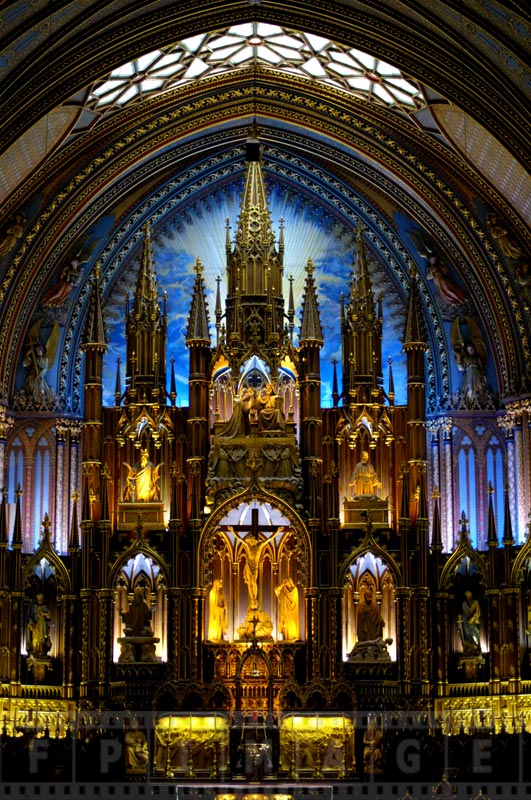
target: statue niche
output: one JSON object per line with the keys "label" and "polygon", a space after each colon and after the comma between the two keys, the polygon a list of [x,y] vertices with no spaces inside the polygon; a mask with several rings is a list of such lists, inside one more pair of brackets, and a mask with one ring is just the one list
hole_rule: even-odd
{"label": "statue niche", "polygon": [[343,599],[343,614],[347,633],[344,648],[345,657],[349,662],[380,663],[389,663],[392,659],[390,649],[393,644],[396,627],[396,608],[394,600],[394,583],[392,575],[385,563],[369,551],[351,564],[347,573]]}
{"label": "statue niche", "polygon": [[385,621],[375,600],[371,589],[367,588],[363,593],[363,601],[358,605],[357,624],[357,641],[349,656],[349,661],[389,662],[391,659],[387,647],[393,643],[393,638],[384,638]]}
{"label": "statue niche", "polygon": [[249,461],[253,459],[260,462],[258,476],[261,481],[270,482],[275,488],[289,491],[291,500],[297,502],[300,494],[301,480],[301,463],[296,438],[292,407],[286,412],[287,405],[294,391],[294,380],[292,376],[281,374],[274,382],[265,371],[255,366],[243,374],[235,389],[226,373],[213,380],[216,409],[216,419],[213,430],[214,434],[209,457],[207,483],[207,504],[215,505],[217,496],[223,497],[245,483],[249,476]]}
{"label": "statue niche", "polygon": [[122,502],[119,503],[119,527],[125,528],[137,522],[140,513],[143,522],[149,523],[151,527],[164,528],[163,509],[163,504],[161,500],[160,473],[163,463],[155,465],[150,459],[147,448],[141,447],[139,460],[132,466],[124,460],[123,464],[127,470],[122,497]]}
{"label": "statue niche", "polygon": [[156,662],[160,660],[155,654],[156,644],[161,640],[155,637],[151,625],[152,612],[144,598],[144,592],[140,586],[136,586],[127,611],[120,613],[124,624],[124,635],[117,640],[121,648],[121,652],[117,662],[121,663],[144,662]]}
{"label": "statue niche", "polygon": [[159,474],[163,463],[156,466],[149,459],[147,449],[142,449],[140,455],[140,460],[132,468],[127,462],[123,462],[128,471],[123,497],[124,501],[145,502],[160,501],[160,485]]}
{"label": "statue niche", "polygon": [[345,498],[345,522],[363,524],[367,522],[367,513],[370,513],[371,524],[380,525],[387,525],[389,516],[388,502],[380,498],[379,494],[382,487],[382,483],[375,468],[371,462],[368,450],[362,449],[358,461],[355,465],[348,485],[349,489],[348,498]]}
{"label": "statue niche", "polygon": [[[207,552],[215,555],[207,573],[213,578],[206,594],[205,609],[205,631],[208,641],[214,644],[236,641],[264,641],[293,642],[301,640],[301,611],[298,567],[301,557],[299,538],[291,532],[286,520],[269,507],[260,514],[259,508],[244,505],[230,514],[226,521],[240,519],[241,524],[221,524],[215,533]],[[250,519],[245,521],[250,510]]]}
{"label": "statue niche", "polygon": [[39,550],[34,555],[35,563],[28,576],[27,597],[27,613],[25,623],[27,662],[27,668],[36,684],[45,682],[47,674],[53,667],[52,650],[55,658],[62,658],[60,637],[56,635],[57,626],[62,627],[63,622],[57,601],[58,581],[54,567],[45,555],[49,547],[50,523],[48,515],[45,515],[43,537]]}

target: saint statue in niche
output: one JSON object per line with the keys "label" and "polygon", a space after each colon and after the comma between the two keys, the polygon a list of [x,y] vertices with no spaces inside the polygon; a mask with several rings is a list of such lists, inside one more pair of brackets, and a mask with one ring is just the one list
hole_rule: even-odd
{"label": "saint statue in niche", "polygon": [[224,640],[227,629],[228,616],[223,587],[223,583],[221,579],[214,579],[209,595],[209,614],[208,639],[212,641],[220,641]]}
{"label": "saint statue in niche", "polygon": [[353,499],[372,497],[376,497],[376,489],[381,486],[381,482],[378,480],[376,472],[369,460],[369,453],[364,450],[361,454],[359,463],[358,461],[353,472],[352,479],[349,485],[353,487]]}
{"label": "saint statue in niche", "polygon": [[50,624],[51,620],[48,607],[45,602],[44,595],[40,593],[36,595],[35,602],[30,611],[29,619],[27,629],[27,651],[35,658],[47,658],[52,645],[50,634]]}
{"label": "saint statue in niche", "polygon": [[485,372],[488,357],[487,348],[478,326],[470,316],[460,318],[456,316],[451,327],[451,340],[454,356],[458,370],[463,373],[459,395],[467,408],[472,408],[485,392],[486,377]]}
{"label": "saint statue in niche", "polygon": [[145,600],[142,588],[138,586],[135,588],[133,598],[127,611],[121,614],[124,625],[124,632],[126,636],[152,636],[153,632],[151,628],[151,610]]}
{"label": "saint statue in niche", "polygon": [[374,641],[382,638],[385,624],[377,603],[374,601],[372,591],[368,588],[364,593],[364,602],[360,604],[358,611],[357,624],[357,638],[359,642]]}
{"label": "saint statue in niche", "polygon": [[462,612],[458,617],[457,624],[463,648],[464,655],[473,655],[481,653],[480,636],[480,624],[481,612],[478,600],[474,598],[472,591],[468,590],[464,592],[464,599],[462,605]]}
{"label": "saint statue in niche", "polygon": [[278,602],[278,631],[282,636],[284,641],[295,641],[300,639],[299,606],[299,595],[298,590],[291,577],[287,577],[274,589]]}
{"label": "saint statue in niche", "polygon": [[160,500],[160,487],[159,483],[161,464],[155,466],[149,459],[147,449],[141,449],[140,460],[133,468],[128,463],[124,462],[128,472],[123,498],[127,502],[133,501],[138,502],[151,502]]}
{"label": "saint statue in niche", "polygon": [[25,344],[25,351],[22,362],[22,366],[27,369],[27,373],[24,388],[18,391],[14,399],[14,406],[19,409],[54,410],[57,406],[57,396],[48,383],[47,377],[54,363],[58,345],[60,329],[57,321],[53,325],[51,331],[45,341],[41,334],[42,320],[38,319],[32,327]]}
{"label": "saint statue in niche", "polygon": [[392,638],[383,638],[383,632],[385,624],[378,605],[373,596],[373,591],[369,586],[363,590],[363,600],[358,607],[356,632],[357,636],[357,642],[348,657],[350,661],[379,662],[390,662],[390,655],[387,648],[394,642]]}

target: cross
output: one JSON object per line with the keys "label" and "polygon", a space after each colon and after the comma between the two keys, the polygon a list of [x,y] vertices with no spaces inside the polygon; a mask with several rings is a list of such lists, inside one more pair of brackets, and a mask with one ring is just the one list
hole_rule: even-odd
{"label": "cross", "polygon": [[275,531],[279,533],[283,530],[282,526],[276,525],[264,525],[259,524],[258,519],[259,512],[258,508],[251,508],[251,520],[250,524],[227,526],[219,526],[224,530],[228,530],[229,528],[235,532],[250,533],[254,534],[255,538],[259,540],[259,533],[271,532]]}

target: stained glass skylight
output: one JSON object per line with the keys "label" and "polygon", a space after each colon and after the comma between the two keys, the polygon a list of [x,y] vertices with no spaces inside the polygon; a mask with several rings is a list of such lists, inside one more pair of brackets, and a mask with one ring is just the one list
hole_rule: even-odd
{"label": "stained glass skylight", "polygon": [[252,22],[192,37],[144,55],[116,69],[92,87],[87,106],[100,113],[111,111],[155,94],[167,91],[201,78],[259,65],[323,83],[387,107],[396,107],[407,113],[426,105],[419,85],[402,74],[399,69],[355,48],[348,48],[316,35],[286,29],[278,26],[260,22]]}

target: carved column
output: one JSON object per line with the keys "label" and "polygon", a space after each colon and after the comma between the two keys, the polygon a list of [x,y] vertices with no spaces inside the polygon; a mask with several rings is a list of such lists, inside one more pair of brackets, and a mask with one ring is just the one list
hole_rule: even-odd
{"label": "carved column", "polygon": [[0,404],[0,485],[0,491],[7,487],[7,472],[8,466],[6,460],[6,441],[8,433],[14,423],[14,419],[8,416],[6,407],[2,404]]}
{"label": "carved column", "polygon": [[66,594],[62,597],[63,607],[63,673],[62,680],[66,699],[74,697],[74,687],[76,656],[78,645],[76,638],[76,630],[78,623],[76,616],[76,596],[72,594]]}
{"label": "carved column", "polygon": [[516,543],[522,541],[527,522],[527,515],[531,506],[531,487],[527,476],[526,467],[531,457],[531,449],[529,428],[531,409],[531,401],[524,400],[507,404],[506,413],[499,421],[500,426],[504,429],[505,435],[507,458],[507,484],[509,488],[509,503],[511,516],[516,532]]}
{"label": "carved column", "polygon": [[306,589],[306,607],[307,617],[306,621],[307,663],[307,682],[319,676],[319,655],[318,638],[317,634],[319,627],[319,611],[320,593],[319,589],[314,588]]}
{"label": "carved column", "polygon": [[99,697],[103,699],[107,696],[110,680],[110,666],[112,662],[113,650],[112,631],[113,633],[112,618],[112,589],[104,589],[99,591],[99,651],[100,655],[98,667],[98,691]]}
{"label": "carved column", "polygon": [[192,645],[191,651],[192,657],[192,672],[191,676],[194,680],[203,681],[203,651],[204,629],[204,619],[205,589],[197,588],[192,591],[193,601]]}
{"label": "carved column", "polygon": [[451,418],[444,418],[440,420],[441,428],[441,433],[443,437],[443,460],[440,480],[441,502],[441,536],[443,544],[443,550],[448,552],[453,551],[455,531],[453,504],[453,493],[451,489],[453,485],[453,474],[452,441],[451,437],[452,427],[452,422]]}
{"label": "carved column", "polygon": [[398,587],[395,591],[397,606],[397,620],[399,624],[397,627],[397,653],[399,673],[399,678],[402,688],[402,695],[409,696],[411,692],[411,674],[410,655],[411,645],[410,624],[411,602],[412,590],[407,587]]}
{"label": "carved column", "polygon": [[449,607],[451,598],[449,594],[445,592],[438,592],[435,596],[435,629],[433,637],[435,676],[437,687],[437,696],[447,696],[448,678],[449,646]]}
{"label": "carved column", "polygon": [[181,645],[180,612],[181,590],[176,587],[172,587],[167,590],[168,614],[168,630],[172,632],[168,639],[168,647],[167,654],[170,675],[173,680],[181,679],[179,661],[179,656]]}

